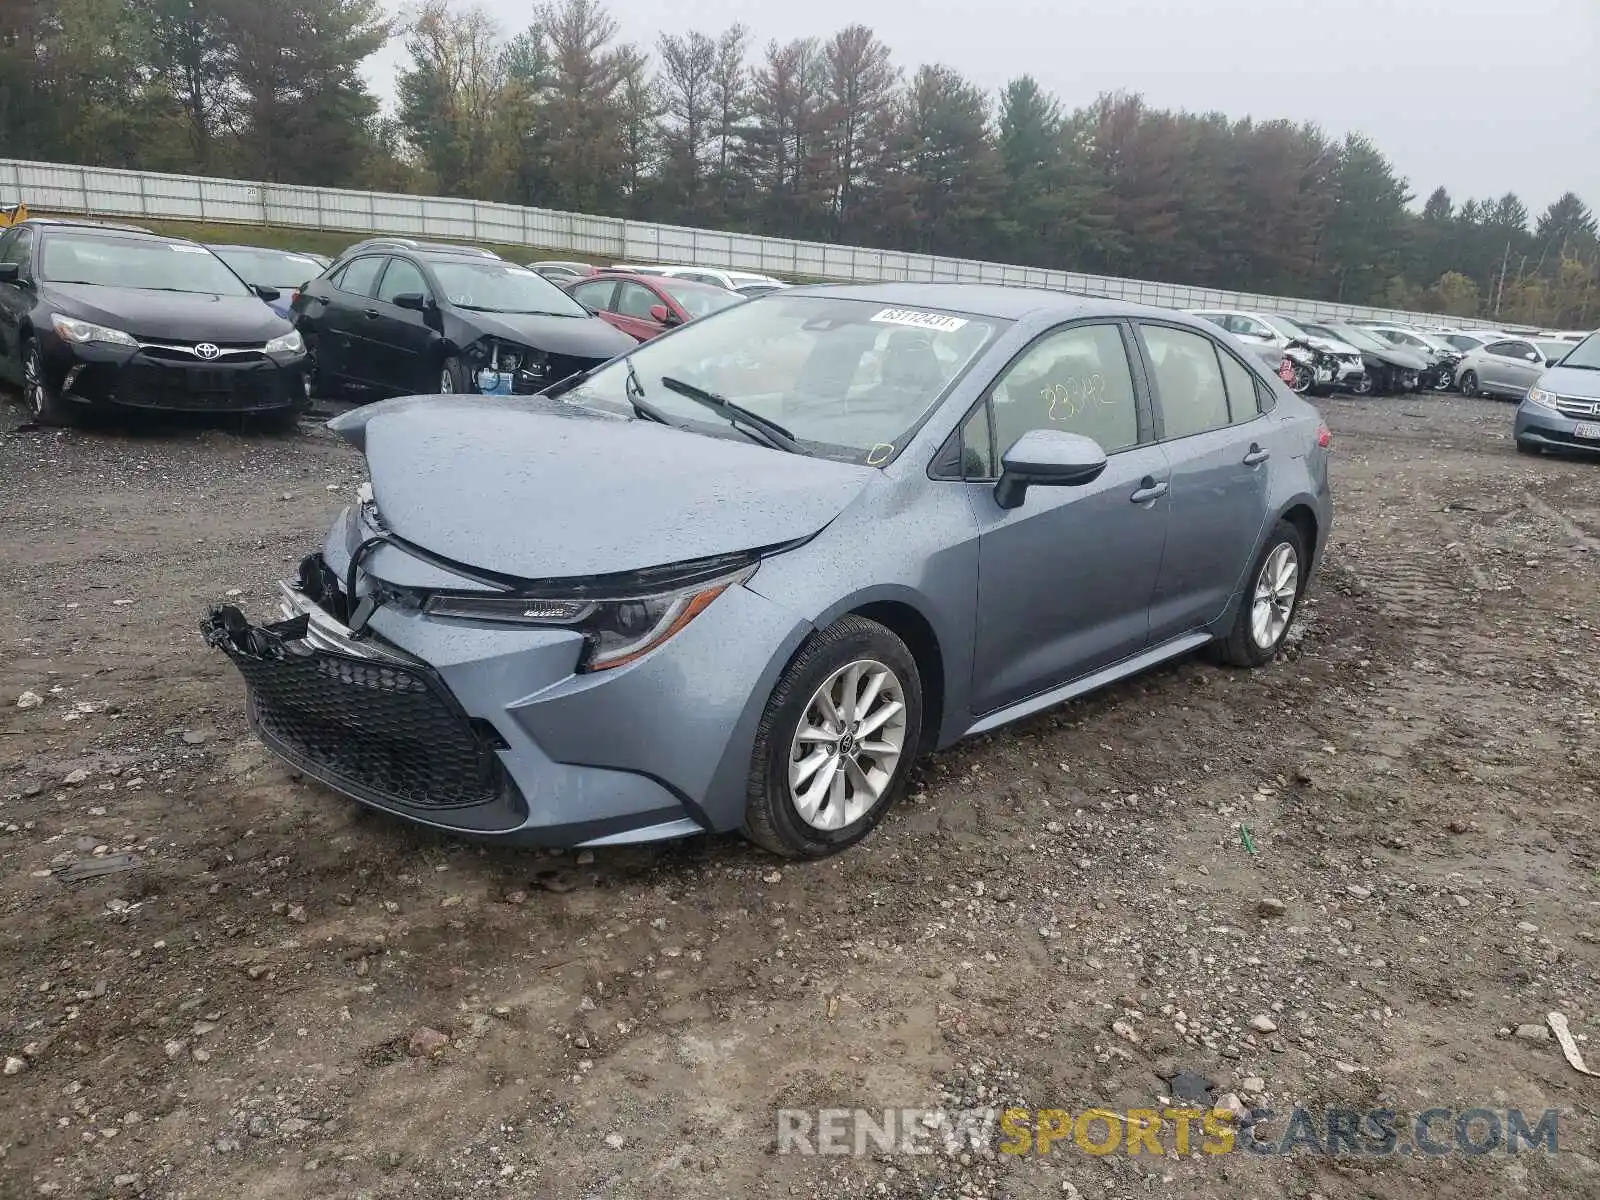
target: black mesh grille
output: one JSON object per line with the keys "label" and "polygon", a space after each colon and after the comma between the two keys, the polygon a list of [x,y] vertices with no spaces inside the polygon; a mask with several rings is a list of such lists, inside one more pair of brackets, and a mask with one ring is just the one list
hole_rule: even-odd
{"label": "black mesh grille", "polygon": [[217,410],[285,407],[295,401],[298,374],[269,363],[235,366],[189,366],[136,360],[123,369],[115,384],[115,401],[126,406],[171,409]]}
{"label": "black mesh grille", "polygon": [[302,643],[284,643],[282,656],[257,657],[223,645],[249,684],[251,719],[266,742],[312,774],[358,797],[417,810],[454,809],[503,801],[511,788],[488,737],[481,733],[426,670],[356,658],[321,649],[304,649]]}

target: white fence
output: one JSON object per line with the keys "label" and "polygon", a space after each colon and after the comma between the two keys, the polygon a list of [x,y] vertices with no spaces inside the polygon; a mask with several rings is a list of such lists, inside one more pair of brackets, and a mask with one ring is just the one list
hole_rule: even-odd
{"label": "white fence", "polygon": [[908,253],[706,230],[460,199],[363,192],[0,159],[0,202],[24,202],[37,211],[134,220],[145,218],[293,227],[364,234],[387,234],[554,249],[584,258],[704,265],[819,279],[860,282],[903,281],[991,283],[1080,292],[1168,308],[1233,308],[1280,313],[1305,319],[1390,319],[1435,322],[1436,315]]}

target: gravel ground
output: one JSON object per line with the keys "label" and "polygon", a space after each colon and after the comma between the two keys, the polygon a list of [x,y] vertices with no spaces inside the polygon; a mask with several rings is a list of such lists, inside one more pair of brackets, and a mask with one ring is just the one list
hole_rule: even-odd
{"label": "gravel ground", "polygon": [[[780,866],[734,839],[578,856],[492,850],[418,834],[293,777],[246,734],[239,677],[195,632],[207,604],[228,595],[256,615],[360,479],[360,460],[319,427],[274,437],[208,425],[29,431],[12,401],[0,413],[0,1195],[215,1197],[1089,1197],[1479,1197],[1600,1195],[1600,1080],[1579,1075],[1538,1027],[1560,1010],[1600,1070],[1600,846],[1593,829],[1600,774],[1600,464],[1515,455],[1508,406],[1458,397],[1324,401],[1336,441],[1337,528],[1326,566],[1285,659],[1253,674],[1184,661],[925,761],[909,798],[865,845],[820,865]],[[777,1108],[976,1106],[1158,1108],[1175,1093],[1241,1108],[1262,1138],[1282,1138],[1292,1108],[1559,1110],[1561,1152],[1446,1156],[1087,1154],[1066,1141],[1048,1153],[824,1156],[776,1155]],[[134,868],[73,880],[73,864],[116,866],[130,852]]]}

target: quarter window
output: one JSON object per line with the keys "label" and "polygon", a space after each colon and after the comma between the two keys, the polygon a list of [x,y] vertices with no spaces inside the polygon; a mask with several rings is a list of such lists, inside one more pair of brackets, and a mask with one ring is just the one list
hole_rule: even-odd
{"label": "quarter window", "polygon": [[1163,434],[1166,439],[1181,438],[1225,427],[1231,423],[1228,394],[1214,345],[1210,339],[1195,333],[1163,326],[1145,325],[1142,330],[1151,361],[1163,423]]}
{"label": "quarter window", "polygon": [[1251,420],[1260,414],[1260,392],[1255,375],[1228,352],[1217,350],[1226,389],[1231,423],[1236,424]]}

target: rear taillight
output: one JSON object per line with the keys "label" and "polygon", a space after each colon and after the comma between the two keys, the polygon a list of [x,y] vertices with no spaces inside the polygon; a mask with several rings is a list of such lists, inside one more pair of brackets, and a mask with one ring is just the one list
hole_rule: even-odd
{"label": "rear taillight", "polygon": [[1326,450],[1331,448],[1333,441],[1333,436],[1328,427],[1324,424],[1319,424],[1317,432],[1317,443],[1320,448]]}
{"label": "rear taillight", "polygon": [[298,302],[301,292],[297,289],[291,292],[289,303],[291,307]]}

